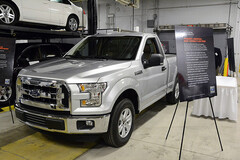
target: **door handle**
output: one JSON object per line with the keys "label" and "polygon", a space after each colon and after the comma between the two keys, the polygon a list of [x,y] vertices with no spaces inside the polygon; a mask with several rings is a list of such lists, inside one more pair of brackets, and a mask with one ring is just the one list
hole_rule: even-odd
{"label": "door handle", "polygon": [[165,71],[167,69],[164,65],[162,68],[162,71]]}

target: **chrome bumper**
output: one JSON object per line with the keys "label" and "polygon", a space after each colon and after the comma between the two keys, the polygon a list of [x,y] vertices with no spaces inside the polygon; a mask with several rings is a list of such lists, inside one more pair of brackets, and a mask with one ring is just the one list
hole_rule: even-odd
{"label": "chrome bumper", "polygon": [[[64,133],[71,134],[93,134],[106,133],[108,130],[108,126],[110,118],[110,114],[98,116],[70,116],[66,117],[66,116],[62,117],[53,115],[44,115],[30,112],[23,109],[22,109],[16,105],[15,108],[16,115],[19,120],[29,126],[43,130],[54,132]],[[90,129],[78,129],[77,124],[80,120],[82,122],[86,121],[90,121],[94,122],[94,127]],[[56,125],[60,125],[60,127],[55,128],[53,123],[56,123]],[[47,123],[54,127],[48,127]]]}

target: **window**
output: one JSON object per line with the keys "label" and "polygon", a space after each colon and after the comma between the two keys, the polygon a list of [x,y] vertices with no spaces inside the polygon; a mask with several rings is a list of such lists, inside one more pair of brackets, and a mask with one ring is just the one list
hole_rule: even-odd
{"label": "window", "polygon": [[55,57],[60,57],[61,55],[61,51],[57,46],[53,45],[44,45],[42,46],[41,47],[41,52],[43,59],[47,59]]}
{"label": "window", "polygon": [[49,0],[52,2],[62,3],[64,1],[62,0]]}
{"label": "window", "polygon": [[152,54],[158,54],[160,53],[159,51],[159,47],[158,49],[157,43],[155,38],[149,38],[146,42],[144,49],[143,59],[145,60],[149,60]]}
{"label": "window", "polygon": [[21,58],[27,59],[29,61],[37,61],[42,58],[40,53],[40,49],[39,46],[31,46],[29,47],[23,51]]}
{"label": "window", "polygon": [[67,55],[65,56],[69,57],[83,59],[87,58],[96,59],[103,59],[124,60],[131,60],[135,59],[141,40],[141,37],[132,36],[125,36],[121,37],[90,37],[83,42],[79,46],[74,52]]}
{"label": "window", "polygon": [[68,4],[72,4],[67,0],[50,0],[52,2],[61,3]]}

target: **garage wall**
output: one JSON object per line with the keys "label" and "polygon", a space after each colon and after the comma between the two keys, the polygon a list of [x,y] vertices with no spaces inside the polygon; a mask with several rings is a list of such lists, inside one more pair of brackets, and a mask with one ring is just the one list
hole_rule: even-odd
{"label": "garage wall", "polygon": [[[187,24],[191,23],[195,24],[200,23],[228,23],[229,20],[231,26],[235,27],[236,23],[237,13],[237,1],[231,1],[231,6],[230,19],[229,17],[230,1],[222,0],[200,0],[202,1],[196,0],[140,0],[140,8],[135,10],[135,21],[134,19],[135,26],[140,26],[140,31],[145,32],[152,32],[152,29],[147,29],[147,20],[152,20],[155,13],[157,16],[155,25]],[[124,6],[118,3],[113,0],[99,0],[99,28],[108,28],[112,27],[117,26],[123,29],[132,29],[132,7]],[[111,15],[114,15],[114,22],[110,25],[109,20]]]}
{"label": "garage wall", "polygon": [[[207,23],[229,23],[233,28],[230,37],[234,37],[235,48],[236,56],[236,65],[238,68],[240,57],[239,59],[240,46],[239,48],[240,36],[239,38],[240,30],[239,21],[240,19],[238,5],[238,0],[140,0],[140,8],[135,10],[134,26],[139,26],[140,32],[153,32],[153,28],[147,28],[147,20],[153,20],[156,16],[155,26],[164,25],[188,24]],[[118,27],[122,29],[128,30],[132,30],[133,17],[132,16],[132,7],[124,6],[118,3],[113,0],[99,0],[98,3],[99,8],[98,9],[99,14],[98,19],[98,28],[102,29],[107,28],[113,28]],[[222,46],[221,48],[226,48]]]}

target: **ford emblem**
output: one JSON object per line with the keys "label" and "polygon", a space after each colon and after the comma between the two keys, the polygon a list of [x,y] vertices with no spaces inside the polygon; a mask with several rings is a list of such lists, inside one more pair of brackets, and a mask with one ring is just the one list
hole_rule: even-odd
{"label": "ford emblem", "polygon": [[40,98],[41,91],[38,89],[34,90],[31,90],[29,93],[30,96],[34,98]]}

